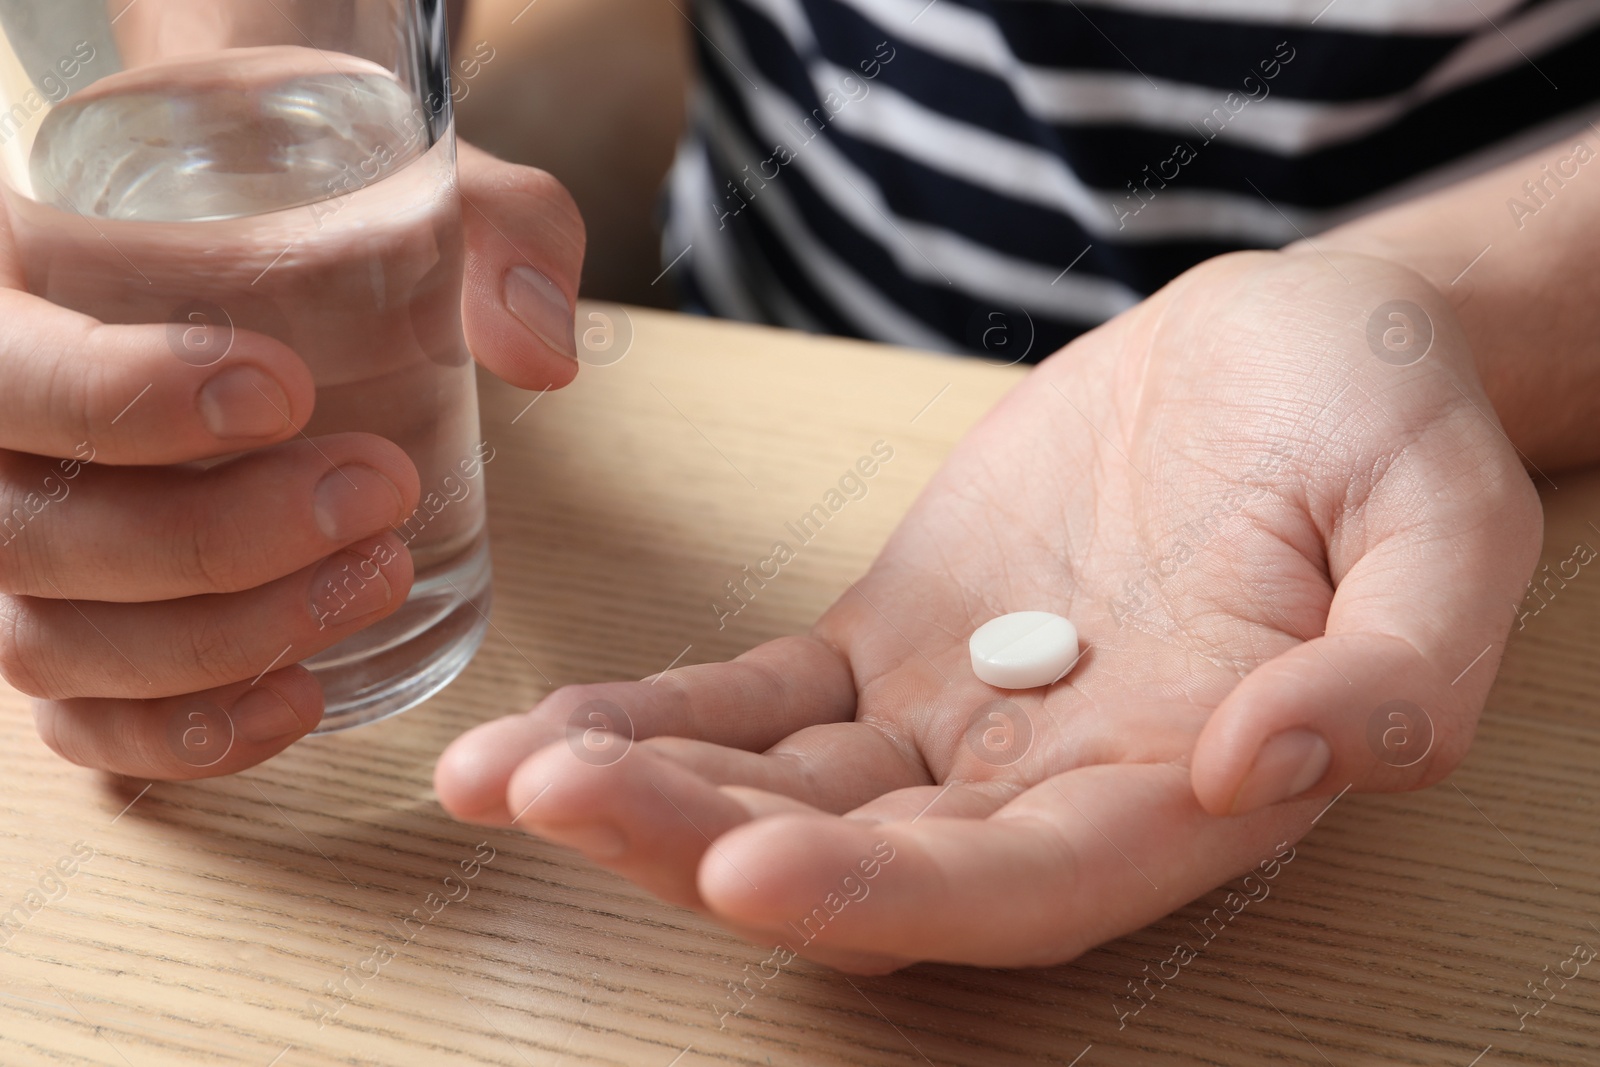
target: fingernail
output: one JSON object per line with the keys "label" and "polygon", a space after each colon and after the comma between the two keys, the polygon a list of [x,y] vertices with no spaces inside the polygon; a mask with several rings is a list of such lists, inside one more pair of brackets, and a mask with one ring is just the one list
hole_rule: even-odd
{"label": "fingernail", "polygon": [[569,825],[548,834],[551,839],[578,850],[593,859],[608,859],[621,855],[627,848],[626,840],[618,830],[605,824]]}
{"label": "fingernail", "polygon": [[345,551],[324,562],[314,578],[311,591],[311,607],[321,630],[333,625],[342,625],[388,606],[393,593],[379,566],[373,559]]}
{"label": "fingernail", "polygon": [[313,508],[316,524],[329,540],[346,543],[366,534],[382,531],[398,515],[402,498],[394,484],[375,469],[365,465],[357,464],[338,468],[324,476],[314,490]]}
{"label": "fingernail", "polygon": [[263,744],[306,733],[307,729],[293,709],[271,689],[252,688],[233,704],[228,713],[238,739],[250,744]]}
{"label": "fingernail", "polygon": [[577,360],[574,309],[560,289],[549,278],[528,266],[515,266],[507,272],[504,283],[504,299],[508,310],[551,348],[572,359]]}
{"label": "fingernail", "polygon": [[223,371],[206,382],[198,396],[198,409],[205,427],[218,438],[227,439],[268,437],[281,432],[289,423],[290,404],[283,390],[274,379],[254,367],[238,366]]}
{"label": "fingernail", "polygon": [[1261,809],[1293,798],[1308,790],[1322,778],[1331,763],[1332,754],[1329,745],[1319,734],[1305,729],[1294,729],[1275,735],[1263,744],[1250,771],[1236,795],[1232,808],[1234,815]]}

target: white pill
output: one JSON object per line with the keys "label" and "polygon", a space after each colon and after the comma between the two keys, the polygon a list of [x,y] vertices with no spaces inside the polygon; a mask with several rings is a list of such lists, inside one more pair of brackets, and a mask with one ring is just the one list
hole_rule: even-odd
{"label": "white pill", "polygon": [[1021,690],[1049,685],[1061,678],[1078,658],[1079,644],[1076,628],[1068,619],[1050,612],[1024,611],[1000,616],[979,627],[970,638],[969,645],[973,670],[980,680],[1000,688]]}

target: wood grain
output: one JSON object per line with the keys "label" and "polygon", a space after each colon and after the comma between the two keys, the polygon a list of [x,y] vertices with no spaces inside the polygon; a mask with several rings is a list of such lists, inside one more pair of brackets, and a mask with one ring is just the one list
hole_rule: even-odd
{"label": "wood grain", "polygon": [[[511,833],[463,828],[444,817],[429,789],[434,755],[468,725],[526,707],[557,684],[651,674],[672,664],[722,659],[773,635],[800,630],[860,572],[961,431],[1019,379],[1017,370],[635,310],[596,308],[636,334],[621,362],[587,368],[576,388],[537,398],[483,382],[497,599],[488,644],[460,681],[423,707],[390,722],[307,742],[246,775],[191,785],[112,781],[59,762],[35,739],[23,699],[0,692],[0,912],[24,902],[58,860],[94,850],[0,953],[0,1064],[478,1065],[921,1064],[957,1065],[1410,1064],[1449,1067],[1600,1063],[1600,970],[1584,971],[1520,1030],[1514,1002],[1583,943],[1600,946],[1595,890],[1600,844],[1595,798],[1600,577],[1587,567],[1516,633],[1471,757],[1446,784],[1418,795],[1342,798],[1322,819],[1262,900],[1241,913],[1121,1030],[1112,999],[1187,938],[1224,891],[1067,966],[1021,973],[924,966],[882,979],[851,979],[799,962],[718,1029],[725,988],[767,956],[693,915],[658,903],[572,854]],[[879,439],[893,444],[896,458],[723,630],[711,606],[723,587]],[[1600,476],[1567,476],[1547,495],[1549,560],[1565,559],[1579,538],[1600,546]]]}

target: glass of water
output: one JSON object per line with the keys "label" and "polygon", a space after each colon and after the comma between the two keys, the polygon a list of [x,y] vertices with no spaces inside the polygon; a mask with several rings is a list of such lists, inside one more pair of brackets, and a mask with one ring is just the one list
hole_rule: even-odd
{"label": "glass of water", "polygon": [[[113,323],[166,323],[175,357],[198,367],[226,360],[235,329],[269,334],[295,350],[314,372],[318,397],[306,436],[364,430],[402,446],[421,473],[422,505],[395,529],[413,556],[417,581],[402,609],[305,663],[323,687],[327,711],[318,732],[342,729],[404,711],[437,692],[466,666],[487,628],[490,573],[484,525],[483,469],[494,453],[480,438],[474,376],[460,318],[463,249],[443,0],[0,0],[0,183],[29,290],[55,303]],[[323,599],[336,611],[343,592],[331,587]]]}

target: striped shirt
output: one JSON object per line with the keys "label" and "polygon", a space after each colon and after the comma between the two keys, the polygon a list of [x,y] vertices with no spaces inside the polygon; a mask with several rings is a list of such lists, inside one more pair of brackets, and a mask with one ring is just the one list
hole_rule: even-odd
{"label": "striped shirt", "polygon": [[691,13],[701,74],[686,133],[668,182],[663,251],[689,307],[725,317],[1030,362],[1135,303],[1193,264],[1231,250],[1277,247],[1396,201],[1449,184],[1560,138],[1588,138],[1600,108],[1600,0],[696,0]]}

